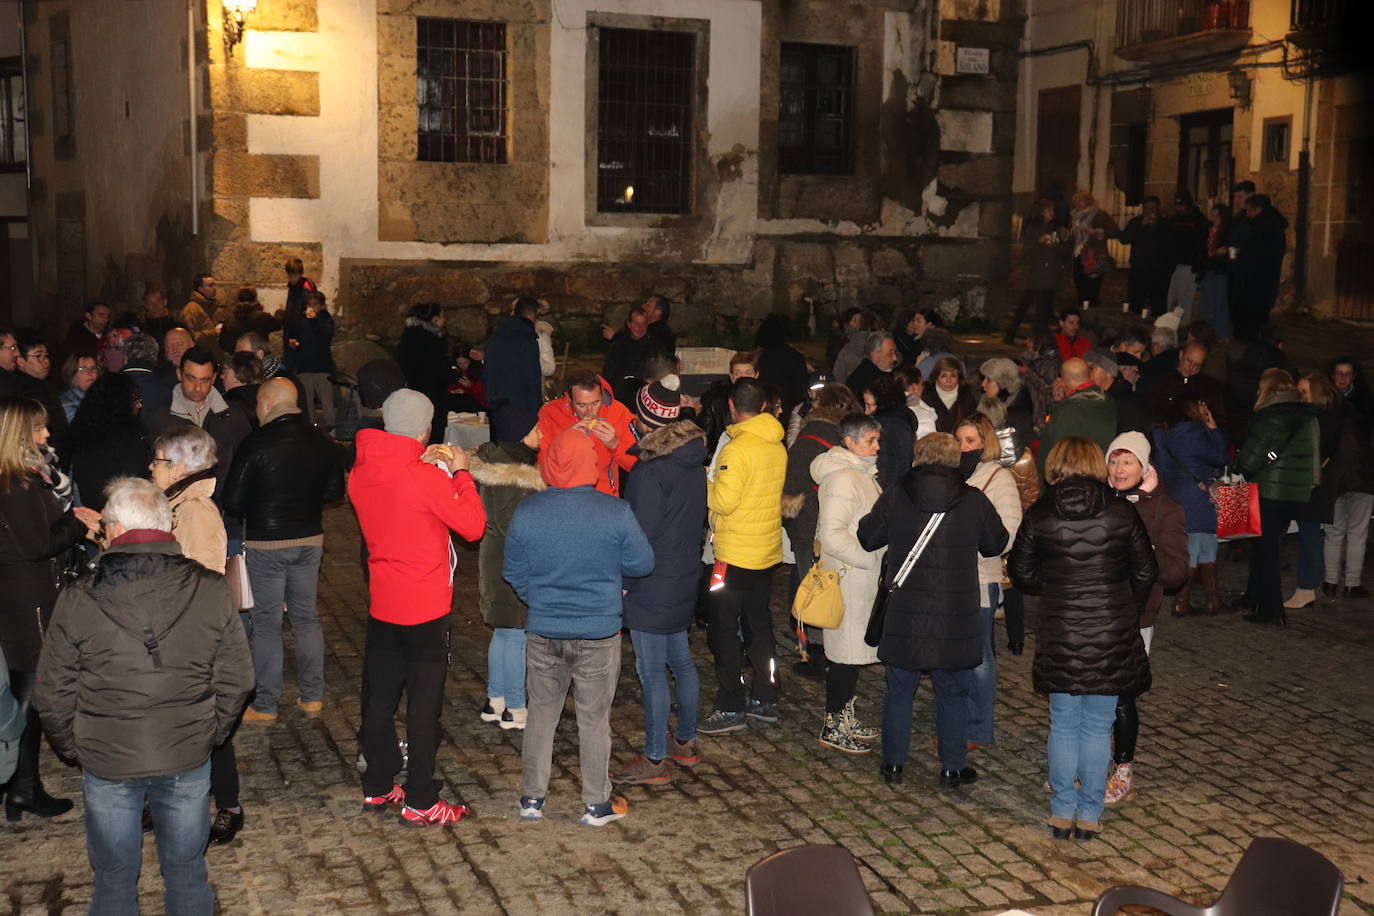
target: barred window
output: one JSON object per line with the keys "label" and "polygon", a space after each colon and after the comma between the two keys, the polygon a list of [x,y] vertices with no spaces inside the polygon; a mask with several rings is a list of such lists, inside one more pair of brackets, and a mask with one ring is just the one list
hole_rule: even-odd
{"label": "barred window", "polygon": [[423,161],[492,163],[505,164],[508,160],[508,90],[506,25],[496,22],[430,18],[417,19],[418,160]]}
{"label": "barred window", "polygon": [[780,97],[778,125],[779,171],[783,173],[849,175],[854,171],[854,131],[853,110],[855,49],[851,47],[784,42],[781,47],[779,83]]}
{"label": "barred window", "polygon": [[690,212],[696,41],[695,33],[601,27],[598,40],[597,155],[597,209],[601,212],[678,214]]}
{"label": "barred window", "polygon": [[10,60],[0,61],[0,171],[22,170],[26,157],[26,127],[24,82],[17,62],[11,65]]}

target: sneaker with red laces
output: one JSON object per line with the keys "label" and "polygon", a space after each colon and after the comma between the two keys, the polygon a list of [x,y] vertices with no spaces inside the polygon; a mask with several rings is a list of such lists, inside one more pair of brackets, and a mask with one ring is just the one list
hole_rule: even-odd
{"label": "sneaker with red laces", "polygon": [[431,807],[422,811],[406,805],[402,808],[401,815],[402,820],[411,826],[443,826],[459,822],[471,814],[470,810],[465,804],[451,804],[440,799]]}
{"label": "sneaker with red laces", "polygon": [[378,796],[364,796],[363,807],[363,812],[381,812],[396,806],[404,805],[405,799],[405,790],[399,785],[393,784],[392,789],[385,794]]}

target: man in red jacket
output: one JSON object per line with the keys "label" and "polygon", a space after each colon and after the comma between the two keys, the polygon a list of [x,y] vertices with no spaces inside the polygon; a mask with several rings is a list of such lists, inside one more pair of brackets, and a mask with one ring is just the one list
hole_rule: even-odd
{"label": "man in red jacket", "polygon": [[631,471],[638,457],[627,452],[638,442],[631,427],[633,415],[625,405],[613,399],[611,388],[602,378],[589,371],[580,371],[569,375],[565,395],[544,405],[539,411],[538,424],[543,444],[539,459],[540,467],[544,465],[547,446],[563,431],[572,427],[588,429],[594,447],[598,473],[595,490],[620,497],[620,470]]}
{"label": "man in red jacket", "polygon": [[[450,639],[453,572],[457,563],[449,532],[475,542],[485,529],[485,514],[462,450],[440,445],[427,447],[433,413],[432,403],[421,393],[403,388],[390,395],[382,405],[385,430],[367,429],[357,433],[357,460],[347,486],[368,550],[371,596],[365,655],[361,742],[367,766],[362,776],[363,810],[379,812],[398,806],[403,820],[414,827],[456,823],[470,813],[468,807],[440,800],[433,776]],[[408,694],[406,724],[409,747],[408,781],[404,789],[392,781],[403,765],[393,722],[402,689]]]}

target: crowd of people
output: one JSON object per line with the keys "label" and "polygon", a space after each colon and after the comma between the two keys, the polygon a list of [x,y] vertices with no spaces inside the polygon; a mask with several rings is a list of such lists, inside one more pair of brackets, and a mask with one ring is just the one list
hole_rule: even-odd
{"label": "crowd of people", "polygon": [[[797,674],[825,682],[816,741],[829,752],[881,755],[880,778],[901,785],[911,749],[914,698],[924,673],[933,684],[937,784],[951,790],[977,781],[976,751],[996,742],[998,615],[1013,656],[1025,650],[1025,595],[1040,595],[1032,680],[1049,697],[1048,828],[1055,837],[1090,839],[1103,830],[1102,811],[1133,793],[1139,698],[1151,685],[1149,656],[1156,618],[1247,608],[1246,621],[1275,624],[1318,598],[1367,598],[1361,578],[1374,486],[1370,460],[1374,399],[1352,356],[1300,375],[1271,324],[1237,344],[1205,320],[1091,340],[1075,307],[1027,336],[1022,354],[969,363],[937,311],[910,310],[888,331],[860,308],[836,316],[825,366],[811,370],[778,314],[761,321],[755,340],[698,399],[685,393],[667,297],[652,296],[613,331],[602,372],[574,371],[546,398],[553,367],[547,301],[517,298],[488,340],[453,353],[438,304],[414,306],[394,360],[376,359],[358,370],[359,427],[347,453],[334,439],[333,324],[320,291],[289,261],[287,307],[268,316],[247,287],[228,313],[216,305],[214,278],[197,276],[193,298],[175,315],[155,288],[135,317],[93,305],[60,346],[64,387],[49,383],[50,352],[38,334],[0,329],[0,572],[0,650],[17,709],[16,768],[4,787],[7,819],[64,815],[74,803],[48,794],[38,774],[41,738],[83,767],[87,842],[100,900],[134,899],[141,830],[155,831],[171,910],[209,911],[205,848],[232,842],[246,823],[233,747],[237,727],[271,727],[290,698],[306,718],[325,710],[324,639],[316,604],[326,505],[347,496],[358,519],[370,608],[360,696],[361,807],[422,827],[459,823],[471,811],[441,796],[434,775],[448,665],[458,541],[476,543],[480,610],[488,627],[486,698],[474,721],[522,733],[521,819],[544,817],[557,727],[570,689],[576,705],[583,824],[601,827],[629,813],[615,786],[663,784],[704,758],[699,739],[774,724],[783,716],[773,574],[790,564],[792,596],[812,567],[836,573],[843,613],[836,627],[797,626]],[[1221,596],[1215,488],[1232,474],[1258,484],[1260,527],[1243,596]],[[618,683],[626,633],[643,695],[643,745],[616,762],[609,718]],[[442,442],[449,412],[473,401],[491,413],[491,441],[469,451]],[[1291,522],[1299,528],[1298,588],[1284,600],[1279,552]],[[705,703],[692,649],[698,620],[713,663],[714,696]],[[283,615],[293,629],[296,684],[283,678]],[[884,664],[883,697],[862,696],[860,672]],[[1077,216],[1087,246],[1100,215]],[[395,725],[405,695],[404,741]]]}

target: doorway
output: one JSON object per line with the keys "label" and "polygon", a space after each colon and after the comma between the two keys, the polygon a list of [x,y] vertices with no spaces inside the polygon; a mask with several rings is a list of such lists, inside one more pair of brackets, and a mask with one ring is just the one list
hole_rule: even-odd
{"label": "doorway", "polygon": [[1178,187],[1188,189],[1205,212],[1204,201],[1230,201],[1234,170],[1234,161],[1232,153],[1233,123],[1233,110],[1228,108],[1201,112],[1185,115],[1180,118],[1180,135]]}
{"label": "doorway", "polygon": [[1040,90],[1038,102],[1036,144],[1036,194],[1054,199],[1066,207],[1076,187],[1078,171],[1080,142],[1079,130],[1080,120],[1081,86],[1073,85],[1059,88]]}

